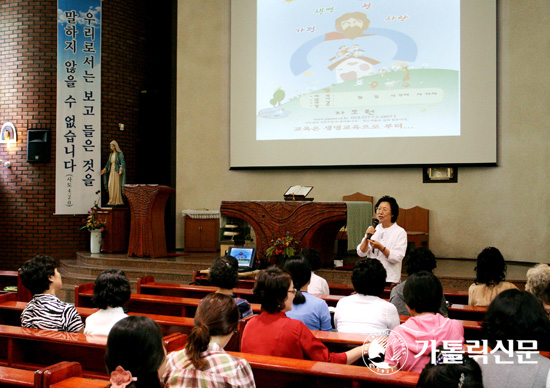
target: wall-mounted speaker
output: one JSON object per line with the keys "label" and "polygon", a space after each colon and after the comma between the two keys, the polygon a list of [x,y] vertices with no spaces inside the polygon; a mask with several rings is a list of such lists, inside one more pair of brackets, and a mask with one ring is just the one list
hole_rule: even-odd
{"label": "wall-mounted speaker", "polygon": [[29,129],[27,132],[27,162],[48,162],[50,159],[50,131],[46,129]]}

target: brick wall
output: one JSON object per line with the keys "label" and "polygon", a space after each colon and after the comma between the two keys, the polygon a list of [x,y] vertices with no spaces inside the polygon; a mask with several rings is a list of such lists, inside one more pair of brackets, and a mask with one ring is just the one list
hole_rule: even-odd
{"label": "brick wall", "polygon": [[[0,123],[12,121],[18,132],[18,143],[8,148],[0,143],[0,159],[12,162],[11,170],[0,164],[0,226],[3,237],[0,241],[0,269],[17,269],[23,261],[39,253],[50,255],[57,259],[75,258],[75,251],[88,249],[89,233],[78,230],[83,216],[55,216],[55,186],[56,68],[57,0],[35,0],[31,1],[3,0],[0,7]],[[102,45],[102,124],[101,159],[104,164],[109,152],[109,142],[114,139],[118,141],[127,161],[127,183],[136,183],[136,148],[140,91],[144,87],[148,63],[156,57],[147,52],[147,28],[154,28],[154,23],[146,8],[146,0],[103,0]],[[52,129],[51,150],[51,163],[26,163],[27,130],[36,126]],[[117,123],[124,123],[126,128],[124,132],[119,131]]]}

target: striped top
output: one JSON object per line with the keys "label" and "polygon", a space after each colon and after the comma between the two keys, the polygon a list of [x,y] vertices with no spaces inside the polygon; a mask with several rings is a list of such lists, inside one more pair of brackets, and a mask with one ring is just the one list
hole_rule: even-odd
{"label": "striped top", "polygon": [[57,297],[51,294],[35,294],[32,300],[26,306],[21,315],[21,327],[72,332],[77,332],[83,328],[84,324],[75,307],[70,304],[63,302]]}

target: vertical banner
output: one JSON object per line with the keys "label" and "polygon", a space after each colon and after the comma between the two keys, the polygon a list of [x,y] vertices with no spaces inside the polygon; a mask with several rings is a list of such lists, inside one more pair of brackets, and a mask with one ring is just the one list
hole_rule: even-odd
{"label": "vertical banner", "polygon": [[58,0],[57,82],[56,169],[56,214],[83,214],[88,212],[97,196],[96,192],[101,189],[100,173],[101,169],[100,151],[101,145],[101,0]]}

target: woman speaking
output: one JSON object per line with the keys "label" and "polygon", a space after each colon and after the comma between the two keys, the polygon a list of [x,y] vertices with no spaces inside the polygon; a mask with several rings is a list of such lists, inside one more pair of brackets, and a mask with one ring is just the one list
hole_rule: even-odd
{"label": "woman speaking", "polygon": [[389,196],[383,196],[376,204],[375,209],[378,225],[368,227],[366,234],[357,248],[357,254],[362,257],[376,258],[382,263],[387,272],[386,283],[400,283],[402,261],[405,255],[407,247],[407,235],[405,230],[396,223],[399,213],[399,207],[395,199]]}

